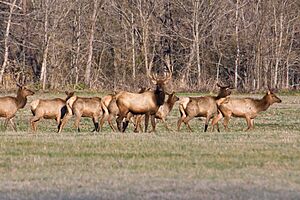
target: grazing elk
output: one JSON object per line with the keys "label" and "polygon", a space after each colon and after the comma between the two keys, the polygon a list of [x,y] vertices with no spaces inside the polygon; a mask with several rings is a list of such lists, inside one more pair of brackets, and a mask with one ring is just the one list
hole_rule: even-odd
{"label": "grazing elk", "polygon": [[[258,114],[260,112],[267,110],[272,104],[277,103],[282,103],[281,99],[276,96],[273,92],[273,91],[269,89],[262,99],[246,98],[235,98],[229,97],[219,105],[219,109],[224,117],[224,119],[223,124],[226,130],[228,129],[228,123],[230,119],[231,116],[235,117],[244,118],[246,119],[248,127],[247,127],[246,131],[253,128],[254,124],[254,119]],[[222,117],[221,115],[221,117],[215,118],[212,123],[213,125],[217,123]]]}
{"label": "grazing elk", "polygon": [[159,106],[163,105],[165,98],[165,92],[164,87],[167,82],[171,79],[172,75],[169,71],[168,75],[163,78],[159,78],[156,76],[150,75],[152,82],[156,85],[156,89],[153,91],[148,91],[141,93],[133,93],[124,91],[119,93],[115,96],[116,102],[119,109],[119,115],[117,119],[117,124],[119,131],[125,131],[128,124],[128,120],[125,121],[122,128],[122,122],[129,112],[135,115],[145,114],[145,133],[147,130],[150,115],[151,119],[152,127],[154,127],[155,121],[155,113],[159,110]]}
{"label": "grazing elk", "polygon": [[16,97],[8,96],[0,97],[0,117],[2,117],[6,118],[5,120],[4,127],[6,131],[8,120],[11,124],[15,132],[16,130],[17,132],[16,126],[13,120],[14,117],[16,113],[19,109],[24,108],[27,102],[27,96],[33,95],[34,93],[33,91],[29,89],[24,86],[17,84],[18,88],[17,95]]}
{"label": "grazing elk", "polygon": [[79,124],[80,122],[81,117],[87,117],[92,118],[94,125],[94,130],[92,131],[99,131],[99,119],[102,115],[103,114],[101,102],[101,98],[97,97],[83,97],[73,96],[66,102],[67,108],[67,113],[60,123],[58,132],[60,133],[62,129],[72,115],[72,114],[75,115],[75,128],[80,132]]}
{"label": "grazing elk", "polygon": [[30,120],[30,123],[33,131],[37,131],[37,123],[40,119],[44,118],[45,119],[56,119],[57,123],[57,125],[59,125],[61,120],[65,115],[67,111],[66,101],[75,94],[73,93],[75,92],[69,92],[65,91],[66,95],[67,95],[66,99],[57,98],[51,99],[38,99],[33,101],[30,105],[31,105],[31,109],[33,116]]}
{"label": "grazing elk", "polygon": [[[181,116],[179,120],[178,119],[177,128],[179,132],[182,122],[186,124],[190,131],[192,131],[192,130],[189,124],[189,121],[195,117],[206,117],[205,124],[204,132],[206,132],[208,127],[209,120],[213,117],[217,117],[219,113],[218,109],[218,105],[228,96],[231,94],[231,89],[228,84],[228,86],[222,86],[218,84],[217,84],[220,88],[219,92],[217,96],[192,97],[187,97],[182,99],[179,103],[179,108]],[[219,127],[218,130],[219,132]]]}

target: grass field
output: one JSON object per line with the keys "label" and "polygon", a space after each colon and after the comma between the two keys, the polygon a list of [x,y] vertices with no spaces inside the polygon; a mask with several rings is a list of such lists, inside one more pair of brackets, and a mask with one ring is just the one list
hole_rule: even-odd
{"label": "grass field", "polygon": [[[88,131],[93,129],[91,119],[82,119],[81,124],[82,133],[78,133],[74,130],[72,119],[67,125],[62,134],[57,134],[55,120],[42,120],[38,125],[38,132],[34,134],[28,128],[28,121],[31,115],[28,104],[24,109],[19,111],[16,119],[19,132],[12,132],[10,126],[5,133],[1,124],[0,147],[0,199],[300,199],[300,95],[278,95],[284,103],[272,105],[269,110],[258,116],[255,121],[255,130],[248,132],[242,132],[246,127],[245,120],[232,118],[229,125],[230,131],[225,133],[221,125],[221,132],[203,132],[204,120],[194,119],[191,124],[194,132],[190,133],[184,125],[181,132],[173,131],[167,133],[162,124],[158,124],[157,133],[133,133],[132,124],[126,133],[112,133],[106,123],[103,132],[95,134]],[[178,116],[178,109],[176,104],[168,120],[169,126],[175,129]],[[55,94],[31,96],[29,102],[38,96],[46,97],[58,95]]]}

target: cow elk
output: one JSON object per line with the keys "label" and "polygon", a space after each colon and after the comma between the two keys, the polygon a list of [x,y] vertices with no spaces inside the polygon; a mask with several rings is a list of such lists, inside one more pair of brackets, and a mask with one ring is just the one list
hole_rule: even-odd
{"label": "cow elk", "polygon": [[57,125],[59,125],[61,120],[65,115],[67,111],[66,101],[75,94],[73,93],[75,92],[69,92],[65,91],[66,95],[67,95],[66,99],[57,98],[51,99],[38,99],[33,101],[30,105],[31,105],[31,109],[33,116],[30,120],[30,123],[33,131],[37,131],[37,123],[40,119],[44,118],[45,119],[54,119],[57,121]]}
{"label": "cow elk", "polygon": [[8,122],[11,124],[14,131],[18,131],[17,130],[16,126],[13,120],[17,111],[22,108],[24,108],[27,102],[27,97],[33,95],[34,93],[33,91],[24,86],[17,84],[18,88],[16,97],[8,96],[0,97],[0,117],[1,117],[5,118],[4,129],[6,130]]}
{"label": "cow elk", "polygon": [[[248,127],[247,127],[246,131],[254,128],[254,119],[260,112],[265,111],[273,104],[276,103],[282,103],[281,99],[276,96],[273,92],[273,91],[269,89],[265,95],[261,99],[247,98],[235,98],[229,97],[219,105],[219,109],[224,117],[223,125],[224,125],[226,131],[228,128],[228,123],[230,119],[231,116],[235,117],[244,118],[246,119]],[[212,123],[213,125],[217,123],[222,117],[221,115],[221,117],[214,119]]]}
{"label": "cow elk", "polygon": [[[187,97],[180,100],[179,104],[179,108],[181,116],[177,124],[177,129],[179,132],[182,122],[186,124],[190,131],[192,131],[192,130],[189,124],[189,121],[195,117],[206,117],[205,124],[204,132],[206,132],[208,127],[208,124],[211,118],[216,118],[220,114],[218,110],[218,106],[225,98],[231,94],[231,89],[229,85],[225,86],[220,86],[222,85],[217,84],[220,89],[218,95],[216,96],[191,97]],[[218,130],[219,132],[219,127]]]}
{"label": "cow elk", "polygon": [[97,97],[83,97],[73,96],[66,102],[67,108],[67,113],[63,119],[61,121],[58,131],[60,133],[62,129],[65,125],[72,115],[72,114],[75,115],[75,128],[80,132],[79,124],[80,122],[81,117],[87,117],[92,118],[94,126],[94,130],[92,131],[97,131],[98,133],[100,129],[99,124],[99,119],[102,115],[103,114],[101,102],[101,98]]}
{"label": "cow elk", "polygon": [[119,109],[119,115],[117,119],[117,124],[119,131],[125,132],[128,123],[128,119],[124,122],[122,128],[122,122],[124,118],[126,118],[128,113],[133,113],[131,114],[138,115],[145,114],[145,132],[147,132],[148,123],[150,115],[151,117],[152,128],[155,126],[155,114],[158,110],[160,106],[164,104],[165,98],[165,88],[164,90],[165,84],[172,78],[172,73],[169,71],[165,77],[159,79],[157,75],[150,75],[152,82],[156,85],[156,89],[153,91],[148,91],[141,93],[121,92],[116,95],[116,103]]}

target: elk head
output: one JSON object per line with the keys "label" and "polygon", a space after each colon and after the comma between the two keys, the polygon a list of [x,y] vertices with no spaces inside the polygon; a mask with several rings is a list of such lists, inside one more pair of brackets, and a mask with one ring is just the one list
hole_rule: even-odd
{"label": "elk head", "polygon": [[281,103],[282,101],[280,98],[275,95],[274,90],[273,90],[269,88],[268,89],[268,90],[266,94],[266,98],[267,100],[270,104],[271,105],[274,103]]}
{"label": "elk head", "polygon": [[24,97],[30,96],[35,94],[34,92],[26,87],[21,85],[18,83],[17,84],[18,87],[17,96]]}
{"label": "elk head", "polygon": [[166,76],[162,78],[158,78],[157,74],[152,74],[151,73],[150,78],[152,82],[152,83],[156,85],[156,88],[154,92],[156,97],[157,103],[159,106],[163,104],[165,100],[165,85],[172,77],[172,73],[169,71]]}
{"label": "elk head", "polygon": [[234,88],[229,86],[231,85],[227,85],[223,86],[218,83],[217,84],[217,85],[220,89],[218,96],[218,97],[222,98],[230,95],[231,93],[231,89],[232,89]]}

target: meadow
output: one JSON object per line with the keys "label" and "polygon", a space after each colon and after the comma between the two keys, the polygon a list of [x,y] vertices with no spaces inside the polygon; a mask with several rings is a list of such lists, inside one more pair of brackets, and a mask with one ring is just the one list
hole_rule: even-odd
{"label": "meadow", "polygon": [[[29,105],[19,111],[16,118],[18,132],[13,132],[10,126],[4,133],[3,128],[3,120],[1,120],[0,145],[0,199],[300,199],[300,94],[277,94],[282,100],[282,104],[275,104],[256,118],[254,130],[247,132],[242,131],[247,127],[244,119],[232,118],[229,123],[230,131],[225,132],[221,124],[221,132],[203,132],[205,120],[193,119],[191,125],[194,131],[190,132],[183,124],[181,132],[175,131],[179,114],[177,103],[168,118],[167,123],[174,131],[167,132],[162,124],[158,124],[157,133],[134,133],[132,124],[125,133],[112,132],[106,123],[101,133],[91,133],[93,126],[91,119],[82,119],[80,134],[73,127],[73,118],[66,126],[61,134],[56,134],[56,122],[52,120],[43,120],[38,123],[38,132],[34,133],[30,130],[28,123],[31,116]],[[38,94],[29,98],[29,102],[39,97],[45,98],[57,96],[64,97],[63,93],[59,94],[52,93],[48,94]],[[90,96],[96,95],[84,93],[79,95]],[[262,95],[251,95],[261,98]]]}

